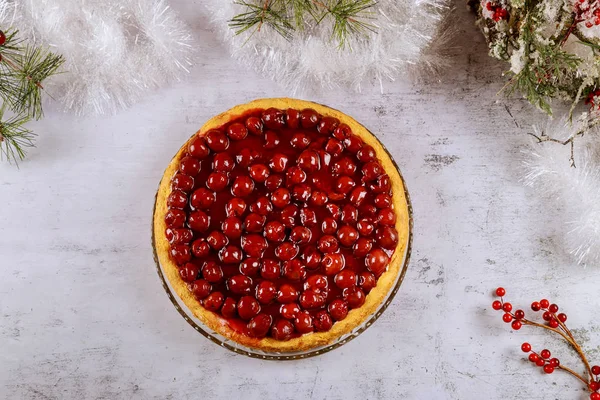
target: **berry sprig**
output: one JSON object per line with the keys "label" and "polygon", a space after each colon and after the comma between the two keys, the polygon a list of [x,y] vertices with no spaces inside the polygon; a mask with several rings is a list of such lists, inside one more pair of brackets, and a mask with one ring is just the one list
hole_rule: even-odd
{"label": "berry sprig", "polygon": [[502,320],[506,323],[511,323],[512,329],[519,330],[525,325],[540,327],[558,334],[577,352],[586,367],[587,379],[569,368],[562,365],[558,358],[552,358],[550,350],[544,349],[538,353],[532,350],[532,346],[526,342],[521,345],[521,349],[524,353],[528,353],[528,359],[533,363],[543,369],[546,374],[550,374],[559,369],[571,374],[583,382],[589,391],[591,400],[600,400],[600,366],[590,366],[586,356],[571,332],[566,326],[567,316],[565,313],[559,313],[559,306],[550,302],[546,299],[532,302],[531,306],[531,310],[535,312],[543,312],[542,317],[546,324],[538,323],[525,318],[525,312],[521,309],[512,312],[513,308],[512,304],[503,300],[507,292],[504,288],[500,287],[496,289],[495,294],[500,298],[492,303],[492,309],[503,312]]}

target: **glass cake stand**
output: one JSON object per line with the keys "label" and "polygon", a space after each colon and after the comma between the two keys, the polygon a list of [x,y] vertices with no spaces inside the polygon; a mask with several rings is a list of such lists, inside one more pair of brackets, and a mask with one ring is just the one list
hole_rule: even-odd
{"label": "glass cake stand", "polygon": [[409,225],[408,243],[401,261],[402,265],[394,284],[375,312],[364,322],[360,325],[355,327],[352,331],[339,337],[333,343],[303,351],[293,352],[270,352],[245,346],[225,337],[209,328],[193,314],[174,291],[169,282],[165,277],[163,267],[158,260],[154,237],[154,231],[152,227],[152,243],[154,259],[157,272],[163,287],[175,308],[184,319],[199,333],[214,343],[236,353],[250,357],[267,360],[297,360],[312,357],[323,354],[340,347],[358,336],[374,323],[383,313],[391,303],[402,283],[409,263],[412,247],[413,225],[413,210],[403,176],[388,150],[384,147],[398,172],[402,181],[408,207]]}

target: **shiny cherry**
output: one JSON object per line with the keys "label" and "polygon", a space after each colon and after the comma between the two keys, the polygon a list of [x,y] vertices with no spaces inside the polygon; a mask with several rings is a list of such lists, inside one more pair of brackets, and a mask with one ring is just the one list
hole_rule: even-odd
{"label": "shiny cherry", "polygon": [[207,146],[205,138],[197,136],[188,144],[188,151],[189,155],[198,159],[202,159],[209,155],[210,151],[209,147]]}
{"label": "shiny cherry", "polygon": [[291,196],[289,190],[285,188],[279,188],[274,191],[271,195],[271,201],[274,206],[278,208],[283,208],[287,206],[290,202],[291,200]]}
{"label": "shiny cherry", "polygon": [[274,283],[265,280],[259,283],[256,287],[256,299],[262,304],[267,304],[272,302],[276,298],[277,294],[277,289]]}
{"label": "shiny cherry", "polygon": [[294,328],[293,323],[289,321],[284,319],[280,319],[275,321],[271,329],[271,335],[274,339],[282,341],[286,341],[292,338],[294,332]]}
{"label": "shiny cherry", "polygon": [[374,273],[377,276],[381,275],[387,268],[389,261],[389,257],[382,249],[376,248],[368,253],[365,259],[365,263],[367,267],[367,269]]}
{"label": "shiny cherry", "polygon": [[248,130],[246,126],[241,123],[237,122],[228,126],[227,130],[227,134],[232,140],[236,140],[237,141],[242,140],[246,138],[248,134]]}
{"label": "shiny cherry", "polygon": [[212,167],[214,171],[223,172],[231,172],[235,166],[235,163],[232,157],[227,153],[219,153],[214,156],[213,161]]}
{"label": "shiny cherry", "polygon": [[272,149],[276,148],[279,144],[280,143],[280,139],[278,135],[275,132],[271,131],[266,131],[264,137],[264,147],[267,149]]}
{"label": "shiny cherry", "polygon": [[285,111],[286,117],[286,122],[287,126],[293,129],[297,129],[299,127],[300,121],[300,111],[293,109],[289,109]]}
{"label": "shiny cherry", "polygon": [[263,124],[261,119],[257,117],[250,117],[246,120],[245,125],[249,132],[254,135],[261,135],[263,131]]}
{"label": "shiny cherry", "polygon": [[350,270],[345,269],[341,271],[335,275],[334,282],[339,288],[343,289],[357,285],[357,277],[356,273]]}
{"label": "shiny cherry", "polygon": [[358,230],[349,225],[345,225],[340,227],[337,233],[338,240],[341,245],[347,247],[351,247],[355,243],[359,236]]}
{"label": "shiny cherry", "polygon": [[179,190],[173,190],[169,195],[167,199],[167,204],[169,208],[182,209],[186,207],[188,200],[188,199],[187,195],[183,192]]}
{"label": "shiny cherry", "polygon": [[192,195],[190,199],[190,205],[195,209],[207,209],[211,207],[215,203],[216,199],[216,194],[212,191],[205,188],[200,188],[195,190]]}
{"label": "shiny cherry", "polygon": [[222,232],[218,231],[212,231],[206,238],[207,241],[211,247],[215,250],[219,250],[228,244],[229,240],[228,239]]}
{"label": "shiny cherry", "polygon": [[191,260],[192,254],[189,245],[185,244],[175,244],[170,247],[170,254],[173,259],[177,265],[182,265]]}
{"label": "shiny cherry", "polygon": [[264,225],[266,221],[266,217],[262,215],[255,213],[251,213],[246,216],[243,226],[246,232],[251,232],[255,233],[262,232]]}
{"label": "shiny cherry", "polygon": [[299,154],[297,161],[297,166],[308,173],[317,172],[321,167],[320,162],[320,158],[318,152],[312,149],[308,149]]}
{"label": "shiny cherry", "polygon": [[259,314],[251,319],[247,325],[248,330],[251,336],[257,338],[262,338],[266,336],[271,328],[272,320],[273,320],[271,316],[267,314]]}
{"label": "shiny cherry", "polygon": [[360,308],[364,304],[366,297],[364,293],[360,288],[355,286],[344,289],[342,293],[344,300],[346,300],[350,309]]}
{"label": "shiny cherry", "polygon": [[358,277],[358,286],[362,288],[362,289],[365,293],[369,293],[372,289],[376,287],[377,281],[377,279],[374,274],[365,271],[365,272],[360,273]]}
{"label": "shiny cherry", "polygon": [[279,311],[281,316],[286,319],[291,320],[295,318],[297,314],[301,311],[300,306],[296,303],[287,303],[281,305]]}
{"label": "shiny cherry", "polygon": [[371,250],[373,246],[373,243],[371,239],[362,237],[357,240],[353,246],[353,255],[357,257],[365,257]]}
{"label": "shiny cherry", "polygon": [[227,297],[224,302],[222,306],[220,311],[223,316],[230,319],[237,317],[237,301],[230,297]]}
{"label": "shiny cherry", "polygon": [[188,219],[188,224],[190,228],[194,231],[199,232],[204,232],[209,229],[210,223],[210,218],[207,214],[202,211],[194,211],[189,214]]}
{"label": "shiny cherry", "polygon": [[207,132],[206,136],[206,142],[208,146],[212,151],[217,152],[222,152],[226,150],[229,146],[229,140],[225,134],[218,130],[214,129]]}
{"label": "shiny cherry", "polygon": [[200,171],[201,167],[199,160],[193,157],[187,156],[180,160],[179,170],[182,174],[187,175],[193,177],[197,175]]}
{"label": "shiny cherry", "polygon": [[192,190],[194,186],[194,178],[190,176],[181,173],[177,173],[172,179],[171,184],[172,189],[179,190],[186,193]]}
{"label": "shiny cherry", "polygon": [[312,316],[306,311],[299,312],[294,320],[294,324],[296,331],[302,334],[313,332],[314,329]]}
{"label": "shiny cherry", "polygon": [[268,167],[264,164],[255,164],[249,167],[249,174],[252,179],[256,182],[262,183],[266,181],[270,174],[270,171]]}
{"label": "shiny cherry", "polygon": [[336,118],[328,116],[324,116],[318,124],[317,126],[317,130],[320,134],[324,135],[328,135],[332,133],[337,128],[339,124],[339,120]]}
{"label": "shiny cherry", "polygon": [[255,298],[251,296],[244,296],[240,298],[237,304],[237,308],[238,314],[240,318],[247,321],[253,318],[259,314],[261,309],[259,302]]}
{"label": "shiny cherry", "polygon": [[282,284],[279,289],[277,296],[277,301],[283,304],[295,302],[298,298],[299,293],[292,285],[286,284]]}
{"label": "shiny cherry", "polygon": [[267,241],[261,235],[257,234],[250,234],[242,236],[241,240],[241,244],[242,248],[248,256],[253,257],[262,257],[263,254],[267,247]]}
{"label": "shiny cherry", "polygon": [[348,313],[348,306],[347,302],[341,299],[336,299],[329,304],[328,309],[331,316],[334,320],[339,321],[345,319]]}
{"label": "shiny cherry", "polygon": [[255,185],[253,180],[248,176],[243,175],[235,178],[235,179],[231,187],[231,192],[234,196],[239,197],[245,197],[249,195],[253,192]]}
{"label": "shiny cherry", "polygon": [[308,129],[310,129],[316,127],[320,119],[320,116],[315,110],[311,109],[305,109],[300,112],[300,124],[303,128]]}
{"label": "shiny cherry", "polygon": [[345,259],[343,255],[339,253],[335,253],[331,254],[325,254],[321,261],[321,265],[323,266],[325,274],[330,276],[339,273],[345,266]]}
{"label": "shiny cherry", "polygon": [[271,175],[266,179],[265,184],[265,186],[268,190],[272,192],[281,187],[281,186],[283,182],[283,177],[280,175]]}
{"label": "shiny cherry", "polygon": [[280,260],[287,261],[291,260],[296,257],[299,251],[299,247],[295,244],[291,242],[284,242],[277,246],[275,250],[275,254]]}
{"label": "shiny cherry", "polygon": [[207,188],[215,192],[219,192],[225,189],[229,182],[228,178],[226,174],[222,172],[213,172],[207,177],[206,184]]}
{"label": "shiny cherry", "polygon": [[263,259],[261,267],[260,274],[262,278],[270,280],[274,280],[279,278],[281,274],[281,268],[279,262],[271,259]]}
{"label": "shiny cherry", "polygon": [[239,198],[232,198],[227,204],[225,208],[227,217],[238,217],[242,215],[245,211],[246,209],[246,203],[243,199]]}
{"label": "shiny cherry", "polygon": [[220,292],[213,292],[203,300],[203,304],[206,309],[210,311],[215,312],[219,311],[223,304],[225,299],[224,295]]}
{"label": "shiny cherry", "polygon": [[310,229],[302,226],[298,226],[293,228],[290,234],[290,240],[300,245],[308,243],[311,239],[312,235],[312,233]]}
{"label": "shiny cherry", "polygon": [[179,269],[179,274],[181,278],[184,282],[192,283],[193,282],[197,279],[199,273],[199,269],[198,266],[192,263],[186,263],[184,266]]}
{"label": "shiny cherry", "polygon": [[294,281],[300,281],[306,278],[306,270],[301,260],[296,259],[289,261],[285,261],[282,268],[283,276],[287,279]]}
{"label": "shiny cherry", "polygon": [[279,129],[285,127],[285,113],[281,110],[273,108],[269,108],[263,112],[261,117],[264,124],[268,129]]}
{"label": "shiny cherry", "polygon": [[313,323],[316,331],[321,332],[329,331],[332,327],[333,323],[332,319],[328,312],[323,310],[315,314]]}
{"label": "shiny cherry", "polygon": [[210,283],[217,283],[221,282],[224,276],[222,268],[215,262],[211,261],[207,261],[209,262],[205,262],[201,270],[203,278]]}
{"label": "shiny cherry", "polygon": [[311,141],[309,137],[306,134],[302,133],[295,133],[292,137],[291,141],[290,142],[293,147],[299,150],[304,149],[310,145]]}
{"label": "shiny cherry", "polygon": [[242,232],[242,221],[237,217],[228,217],[222,222],[221,227],[222,232],[230,239],[236,239],[240,237]]}
{"label": "shiny cherry", "polygon": [[210,252],[211,249],[209,244],[208,244],[204,238],[203,238],[195,240],[192,244],[191,248],[193,255],[197,258],[204,258],[208,256]]}
{"label": "shiny cherry", "polygon": [[385,249],[390,250],[394,250],[398,243],[398,234],[396,229],[392,227],[388,226],[385,226],[378,228],[375,235],[378,245]]}
{"label": "shiny cherry", "polygon": [[185,224],[186,220],[186,214],[184,211],[177,209],[170,209],[165,215],[165,223],[168,228],[183,228]]}
{"label": "shiny cherry", "polygon": [[281,222],[277,221],[271,221],[265,225],[264,231],[264,235],[269,241],[278,243],[283,241],[286,237],[285,227]]}
{"label": "shiny cherry", "polygon": [[339,247],[339,243],[338,241],[334,236],[330,235],[325,235],[321,237],[320,237],[317,242],[317,247],[321,253],[333,253],[337,251]]}
{"label": "shiny cherry", "polygon": [[212,286],[209,282],[204,279],[199,279],[195,281],[194,282],[191,287],[191,290],[196,299],[201,300],[205,299],[210,294],[212,290]]}
{"label": "shiny cherry", "polygon": [[303,291],[300,295],[299,302],[302,308],[307,309],[313,309],[320,308],[324,306],[326,302],[326,294],[310,289]]}
{"label": "shiny cherry", "polygon": [[242,261],[243,255],[241,249],[238,247],[233,245],[229,245],[220,250],[219,255],[221,261],[225,264],[237,264]]}

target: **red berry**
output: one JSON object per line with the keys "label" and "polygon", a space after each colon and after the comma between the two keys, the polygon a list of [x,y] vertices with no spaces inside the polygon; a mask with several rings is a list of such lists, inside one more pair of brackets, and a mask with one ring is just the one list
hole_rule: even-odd
{"label": "red berry", "polygon": [[551,313],[547,311],[543,313],[543,319],[546,321],[551,321],[553,318]]}
{"label": "red berry", "polygon": [[229,241],[227,237],[221,232],[217,231],[212,231],[206,238],[207,241],[211,247],[215,250],[219,250],[228,244]]}
{"label": "red berry", "polygon": [[247,326],[251,336],[257,338],[261,338],[265,337],[268,333],[272,323],[272,316],[265,314],[260,314],[255,317],[251,319]]}
{"label": "red berry", "polygon": [[364,181],[368,182],[374,180],[385,172],[382,166],[376,161],[372,161],[366,163],[362,168],[362,172]]}
{"label": "red berry", "polygon": [[513,318],[509,313],[505,313],[503,316],[503,321],[506,323],[510,323],[513,319]]}
{"label": "red berry", "polygon": [[305,109],[300,112],[300,123],[302,127],[306,129],[310,129],[316,127],[320,119],[320,116],[315,110],[311,109]]}
{"label": "red berry", "polygon": [[207,297],[203,300],[203,304],[206,309],[210,311],[217,312],[221,307],[222,306],[225,299],[224,295],[220,292],[213,292]]}
{"label": "red berry", "polygon": [[209,229],[210,223],[210,217],[205,213],[201,211],[195,211],[189,214],[188,220],[188,224],[190,228],[194,231],[199,232],[204,232]]}
{"label": "red berry", "polygon": [[182,265],[191,260],[192,255],[189,246],[185,244],[177,244],[170,247],[170,254],[172,258],[173,258],[177,265]]}
{"label": "red berry", "polygon": [[220,260],[225,264],[237,264],[242,261],[243,255],[241,250],[238,246],[230,245],[222,249],[219,253]]}
{"label": "red berry", "polygon": [[276,242],[281,242],[286,238],[285,226],[280,222],[276,221],[272,221],[267,223],[264,229],[264,235],[269,241]]}
{"label": "red berry", "polygon": [[279,153],[278,153],[273,156],[269,166],[272,170],[279,173],[285,171],[287,167],[289,160],[287,156],[283,154]]}
{"label": "red berry", "polygon": [[306,180],[307,176],[306,172],[299,167],[295,166],[293,166],[288,169],[286,173],[286,177],[288,184],[289,185],[293,185],[297,184],[302,183]]}
{"label": "red berry", "polygon": [[294,259],[298,255],[299,251],[299,247],[295,244],[291,242],[282,242],[275,250],[275,254],[280,260],[287,261]]}
{"label": "red berry", "polygon": [[271,201],[275,207],[279,208],[283,208],[287,206],[290,202],[291,200],[291,196],[289,190],[284,188],[279,188],[274,191],[271,195]]}
{"label": "red berry", "polygon": [[264,142],[264,148],[269,149],[274,149],[279,145],[280,141],[279,136],[273,131],[266,131],[264,137],[265,141]]}
{"label": "red berry", "polygon": [[281,319],[276,321],[273,325],[271,329],[271,334],[274,339],[284,341],[291,339],[294,331],[294,327],[290,321],[283,319]]}
{"label": "red berry", "polygon": [[306,276],[306,271],[305,267],[300,260],[297,259],[289,261],[284,261],[282,270],[283,272],[283,276],[288,279],[294,281],[298,281],[303,280]]}
{"label": "red berry", "polygon": [[227,297],[224,302],[222,307],[221,308],[221,313],[224,317],[229,318],[235,318],[237,315],[237,303],[233,298],[229,297]]}
{"label": "red berry", "polygon": [[558,312],[559,308],[556,304],[551,304],[549,307],[549,311],[552,313],[554,313]]}
{"label": "red berry", "polygon": [[324,116],[317,126],[317,130],[320,134],[324,135],[328,135],[333,132],[336,131],[339,124],[339,120],[333,117],[328,116]]}
{"label": "red berry", "polygon": [[539,302],[534,302],[531,304],[531,308],[532,310],[537,312],[538,311],[541,309],[541,306]]}
{"label": "red berry", "polygon": [[229,146],[229,140],[225,134],[218,130],[215,129],[208,131],[205,137],[208,147],[212,150],[216,152],[222,152],[226,150]]}
{"label": "red berry", "polygon": [[596,381],[591,381],[588,386],[590,390],[594,391],[598,391],[600,388],[600,383]]}
{"label": "red berry", "polygon": [[596,375],[600,375],[600,366],[594,365],[591,369],[593,374]]}
{"label": "red berry", "polygon": [[260,153],[256,150],[250,148],[244,147],[236,157],[236,160],[239,166],[244,167],[248,167],[255,161],[260,158]]}
{"label": "red berry", "polygon": [[332,318],[337,321],[344,320],[348,313],[348,305],[345,301],[340,299],[336,299],[329,304],[328,310]]}
{"label": "red berry", "polygon": [[592,393],[590,396],[590,400],[600,400],[600,394],[598,393]]}
{"label": "red berry", "polygon": [[228,183],[228,178],[226,174],[222,172],[212,172],[208,177],[206,183],[207,188],[213,191],[218,192],[222,191],[227,187]]}
{"label": "red berry", "polygon": [[261,309],[260,305],[257,300],[253,297],[249,296],[243,296],[238,302],[237,307],[238,313],[241,319],[248,321],[253,318],[259,314]]}
{"label": "red berry", "polygon": [[542,309],[546,309],[548,308],[550,304],[548,300],[547,299],[543,299],[540,301],[540,305]]}
{"label": "red berry", "polygon": [[391,198],[389,195],[385,194],[380,194],[375,197],[374,203],[377,208],[387,208],[391,206]]}
{"label": "red berry", "polygon": [[531,345],[528,343],[526,342],[522,344],[521,349],[523,352],[528,353],[531,351]]}
{"label": "red berry", "polygon": [[292,187],[292,196],[294,200],[305,203],[310,199],[312,192],[312,191],[311,187],[307,184],[299,184]]}
{"label": "red berry", "polygon": [[244,200],[239,198],[232,198],[227,204],[225,210],[226,208],[226,215],[229,217],[238,216],[238,217],[242,215],[245,211],[246,209],[246,204]]}
{"label": "red berry", "polygon": [[[292,138],[290,142],[293,147],[297,149],[304,149],[310,145],[311,141],[309,137],[303,133],[297,133],[292,136]],[[289,121],[288,124],[289,126]]]}
{"label": "red berry", "polygon": [[540,356],[545,359],[549,359],[551,356],[551,352],[549,350],[545,349],[540,352]]}
{"label": "red berry", "polygon": [[262,215],[255,213],[251,213],[247,215],[244,221],[244,231],[249,232],[257,233],[262,232],[264,225],[266,221],[266,217]]}
{"label": "red berry", "polygon": [[252,279],[246,276],[242,275],[235,275],[227,280],[227,286],[230,291],[237,294],[250,294],[252,287]]}
{"label": "red berry", "polygon": [[165,216],[165,223],[168,228],[183,228],[185,224],[186,220],[186,215],[184,211],[176,209],[170,209]]}
{"label": "red berry", "polygon": [[512,325],[511,325],[514,330],[520,330],[522,326],[522,323],[520,321],[516,320],[512,322]]}
{"label": "red berry", "polygon": [[539,360],[539,356],[537,355],[538,354],[533,353],[529,354],[529,359],[530,361],[535,363],[536,362]]}
{"label": "red berry", "polygon": [[500,297],[503,297],[506,293],[505,289],[501,287],[498,287],[496,290],[496,295]]}
{"label": "red berry", "polygon": [[186,207],[188,199],[186,194],[183,192],[179,190],[173,190],[169,195],[167,199],[167,204],[169,208],[183,209]]}
{"label": "red berry", "polygon": [[272,282],[266,280],[259,283],[256,288],[256,299],[262,304],[267,304],[271,302],[276,298],[277,294],[277,290],[275,286]]}
{"label": "red berry", "polygon": [[360,162],[367,163],[375,159],[376,159],[376,155],[375,151],[372,146],[368,145],[366,145],[359,149],[356,155]]}
{"label": "red berry", "polygon": [[300,306],[296,303],[288,303],[286,304],[282,304],[280,307],[280,311],[279,311],[282,317],[286,319],[293,319],[296,317],[297,313],[301,311]]}
{"label": "red berry", "polygon": [[302,334],[312,332],[314,329],[312,316],[306,311],[300,311],[294,320],[294,324],[296,331]]}
{"label": "red berry", "polygon": [[545,365],[545,361],[543,359],[539,358],[536,362],[536,365],[542,367]]}
{"label": "red berry", "polygon": [[312,270],[317,269],[320,265],[322,258],[321,253],[313,246],[309,246],[305,248],[303,254],[303,258],[305,262],[307,268]]}
{"label": "red berry", "polygon": [[503,308],[504,311],[508,313],[508,312],[512,311],[512,304],[507,302],[508,303],[504,303]]}
{"label": "red berry", "polygon": [[338,175],[353,176],[356,170],[356,165],[350,158],[346,157],[341,159],[333,164],[331,171],[334,175]]}
{"label": "red berry", "polygon": [[319,191],[313,191],[311,197],[311,202],[312,204],[317,206],[321,206],[327,203],[328,199],[327,194],[323,192]]}
{"label": "red berry", "polygon": [[212,287],[207,281],[203,279],[200,279],[195,281],[192,285],[192,292],[194,295],[198,300],[202,300],[204,299],[211,293]]}
{"label": "red berry", "polygon": [[550,365],[545,365],[543,368],[544,372],[548,374],[550,374],[554,372],[554,367]]}
{"label": "red berry", "polygon": [[524,311],[522,310],[516,310],[514,314],[516,319],[520,320],[524,319],[525,315]]}
{"label": "red berry", "polygon": [[304,283],[304,290],[308,290],[311,289],[317,292],[321,292],[326,293],[328,288],[328,281],[326,276],[322,275],[311,275]]}
{"label": "red berry", "polygon": [[190,143],[188,146],[188,153],[192,156],[196,158],[201,159],[205,158],[210,152],[210,150],[206,144],[204,137],[196,136]]}
{"label": "red berry", "polygon": [[337,251],[339,247],[339,245],[338,241],[334,236],[330,235],[323,235],[317,242],[317,248],[318,248],[320,252],[328,254],[329,253],[333,253]]}
{"label": "red berry", "polygon": [[353,247],[353,255],[357,257],[364,257],[369,253],[372,248],[373,244],[371,239],[360,237],[355,243]]}
{"label": "red berry", "polygon": [[318,171],[321,167],[320,159],[319,155],[316,150],[311,149],[307,149],[300,153],[297,159],[297,166],[308,173],[312,173]]}
{"label": "red berry", "polygon": [[557,315],[558,320],[563,323],[566,322],[567,318],[567,315],[563,313],[561,313]]}
{"label": "red berry", "polygon": [[295,302],[298,298],[299,293],[294,287],[288,284],[284,284],[280,286],[277,297],[277,301],[284,304],[289,303]]}
{"label": "red berry", "polygon": [[227,134],[232,140],[236,140],[236,141],[245,139],[248,134],[248,130],[247,128],[244,124],[237,122],[232,124],[227,128]]}
{"label": "red berry", "polygon": [[184,282],[192,283],[193,282],[197,279],[199,272],[199,267],[192,263],[186,263],[184,266],[179,269],[179,274],[181,278]]}
{"label": "red berry", "polygon": [[341,221],[347,224],[352,224],[357,222],[358,215],[358,211],[356,207],[347,204],[342,208],[341,217]]}
{"label": "red berry", "polygon": [[321,311],[320,311],[315,315],[313,323],[316,331],[322,332],[330,330],[333,324],[333,322],[331,316],[329,315],[327,311],[323,310]]}
{"label": "red berry", "polygon": [[559,324],[558,321],[553,319],[554,320],[552,320],[548,322],[548,326],[555,329],[558,328]]}
{"label": "red berry", "polygon": [[376,277],[371,273],[369,272],[362,272],[358,277],[358,286],[362,288],[365,293],[369,293],[372,289],[376,287],[377,281]]}
{"label": "red berry", "polygon": [[312,234],[311,230],[307,228],[302,226],[298,226],[293,228],[290,234],[290,240],[301,245],[307,243],[311,240]]}
{"label": "red berry", "polygon": [[339,156],[344,150],[344,146],[342,142],[334,138],[329,138],[326,143],[324,147],[324,148],[326,152],[333,156]]}
{"label": "red berry", "polygon": [[304,291],[300,294],[299,301],[300,305],[305,309],[313,309],[320,308],[325,305],[326,299],[326,295],[315,290],[308,289]]}
{"label": "red berry", "polygon": [[560,363],[559,359],[555,358],[552,358],[549,362],[550,365],[555,368],[559,367]]}
{"label": "red berry", "polygon": [[[364,236],[368,236],[375,230],[375,226],[369,218],[363,218],[358,221],[356,226],[359,233]],[[383,236],[383,231],[382,234]]]}

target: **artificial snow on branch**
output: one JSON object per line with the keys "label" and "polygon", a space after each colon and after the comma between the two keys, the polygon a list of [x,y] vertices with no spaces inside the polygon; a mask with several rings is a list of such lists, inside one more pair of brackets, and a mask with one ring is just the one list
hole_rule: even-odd
{"label": "artificial snow on branch", "polygon": [[356,0],[247,0],[243,1],[223,0],[206,0],[205,4],[224,40],[228,43],[233,57],[244,64],[275,80],[295,93],[300,91],[317,90],[339,87],[348,87],[358,90],[365,84],[379,83],[383,88],[383,83],[419,70],[426,76],[445,62],[441,54],[435,54],[430,51],[435,38],[443,42],[446,38],[440,24],[448,9],[445,0],[382,0],[378,1]]}

